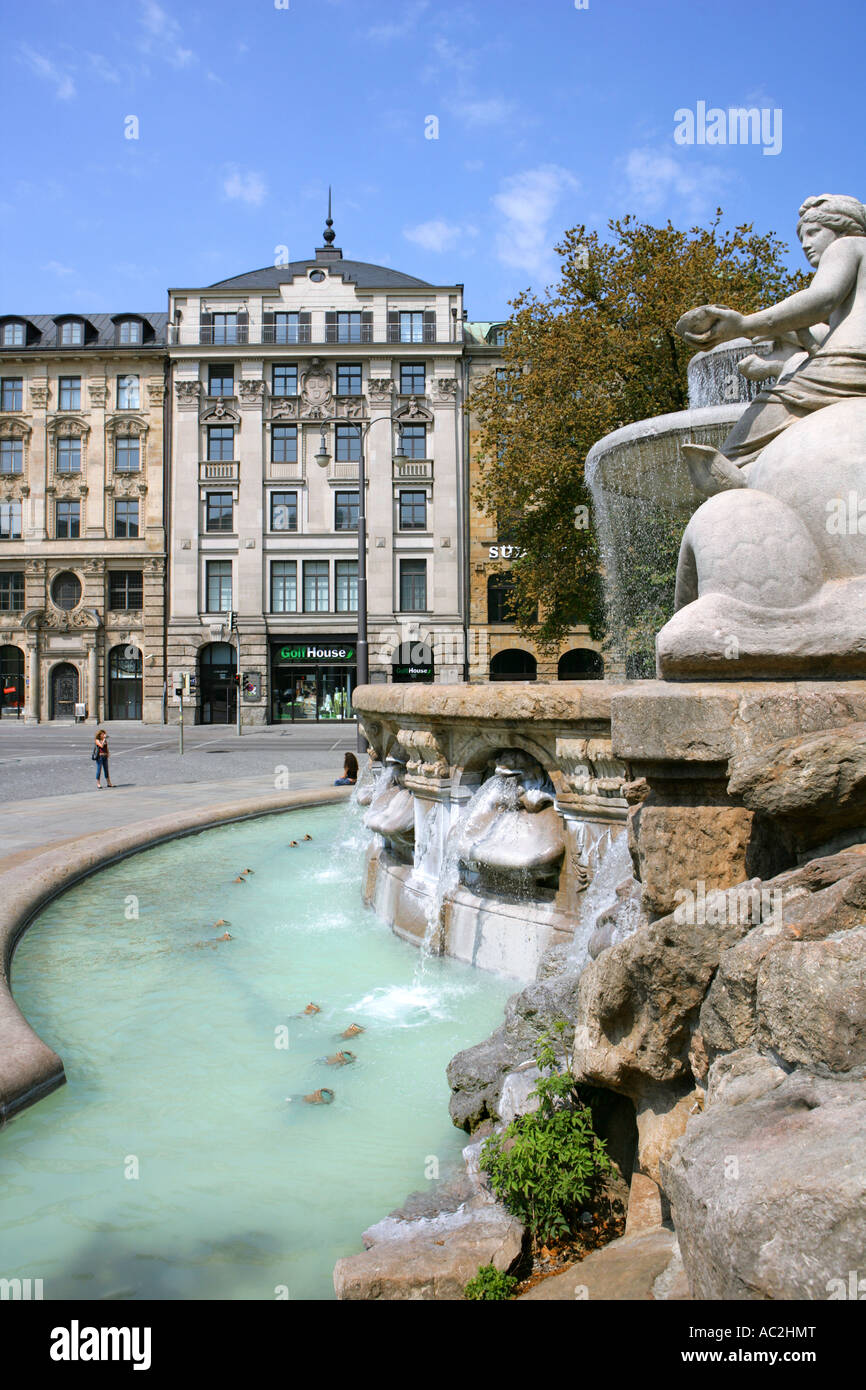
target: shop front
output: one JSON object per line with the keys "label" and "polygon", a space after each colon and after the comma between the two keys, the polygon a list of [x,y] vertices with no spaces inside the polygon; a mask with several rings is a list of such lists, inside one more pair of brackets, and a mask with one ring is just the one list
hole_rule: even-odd
{"label": "shop front", "polygon": [[271,644],[271,723],[349,720],[353,718],[351,698],[356,681],[356,637],[295,638],[278,639]]}

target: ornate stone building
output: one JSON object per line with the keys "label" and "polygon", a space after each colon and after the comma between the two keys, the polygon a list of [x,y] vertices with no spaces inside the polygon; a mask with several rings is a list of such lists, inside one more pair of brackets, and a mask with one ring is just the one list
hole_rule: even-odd
{"label": "ornate stone building", "polygon": [[239,275],[208,287],[170,290],[170,535],[168,671],[189,676],[197,720],[230,723],[236,716],[239,677],[245,724],[346,718],[354,685],[357,638],[357,556],[359,455],[365,449],[370,680],[462,680],[464,671],[464,588],[465,480],[463,475],[462,286],[436,286],[387,268],[343,259],[328,222],[324,243],[311,258]]}
{"label": "ornate stone building", "polygon": [[165,313],[110,315],[7,315],[0,318],[0,668],[3,716],[36,722],[58,718],[162,720],[164,680],[164,600],[166,547],[163,514],[163,407],[165,383]]}
{"label": "ornate stone building", "polygon": [[[521,636],[511,618],[509,602],[511,586],[509,570],[518,553],[507,534],[501,534],[497,518],[480,511],[473,498],[478,479],[479,429],[470,410],[467,421],[466,446],[469,493],[467,506],[468,526],[467,551],[468,575],[468,600],[467,679],[474,683],[503,680],[563,680],[601,678],[605,672],[599,643],[593,640],[586,625],[574,627],[554,654],[543,653],[536,643]],[[467,397],[481,376],[505,370],[501,351],[505,326],[504,322],[467,322],[463,325]]]}

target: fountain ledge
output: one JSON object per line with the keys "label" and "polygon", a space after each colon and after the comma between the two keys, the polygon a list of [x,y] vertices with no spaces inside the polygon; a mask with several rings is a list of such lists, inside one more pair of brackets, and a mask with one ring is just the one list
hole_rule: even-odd
{"label": "fountain ledge", "polygon": [[321,791],[271,792],[255,798],[163,816],[120,829],[112,829],[78,838],[0,874],[0,1127],[17,1112],[33,1104],[66,1082],[62,1059],[34,1031],[14,1001],[10,984],[12,958],[19,939],[49,902],[92,873],[163,842],[218,826],[271,814],[347,800],[349,790],[330,788]]}

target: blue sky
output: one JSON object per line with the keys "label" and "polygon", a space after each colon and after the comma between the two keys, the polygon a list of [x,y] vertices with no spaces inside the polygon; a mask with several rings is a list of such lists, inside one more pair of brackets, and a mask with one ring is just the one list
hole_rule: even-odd
{"label": "blue sky", "polygon": [[[793,240],[797,206],[808,193],[843,192],[866,198],[862,101],[866,7],[861,0],[718,0],[590,0],[585,10],[566,0],[214,0],[34,0],[4,7],[2,60],[6,155],[0,195],[0,313],[164,309],[167,286],[197,286],[273,262],[279,245],[300,260],[321,243],[328,183],[333,183],[336,239],[347,257],[387,264],[437,283],[464,282],[470,318],[505,317],[508,299],[526,285],[540,289],[556,272],[551,248],[565,227],[584,222],[595,229],[628,212],[653,221],[703,222],[720,203],[730,223],[749,220]],[[674,140],[675,111],[752,106],[782,111],[782,151],[767,156],[759,144],[681,145]],[[138,139],[125,138],[130,116],[138,118]]]}

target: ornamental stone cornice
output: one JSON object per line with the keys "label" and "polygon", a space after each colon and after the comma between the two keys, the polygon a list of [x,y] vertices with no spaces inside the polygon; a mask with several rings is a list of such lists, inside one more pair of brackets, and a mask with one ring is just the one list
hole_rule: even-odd
{"label": "ornamental stone cornice", "polygon": [[32,427],[27,421],[20,417],[13,417],[0,420],[0,437],[13,438],[28,440],[32,433]]}
{"label": "ornamental stone cornice", "polygon": [[91,427],[85,420],[78,416],[69,414],[57,414],[52,417],[48,424],[48,434],[55,441],[58,437],[77,436],[83,439],[87,438],[91,432]]}
{"label": "ornamental stone cornice", "polygon": [[239,424],[241,418],[239,412],[231,406],[226,404],[225,398],[219,396],[213,404],[207,405],[201,410],[200,421],[207,424]]}
{"label": "ornamental stone cornice", "polygon": [[137,436],[141,438],[147,435],[150,425],[144,417],[127,415],[112,415],[106,421],[105,428],[107,434],[114,438],[119,434]]}

